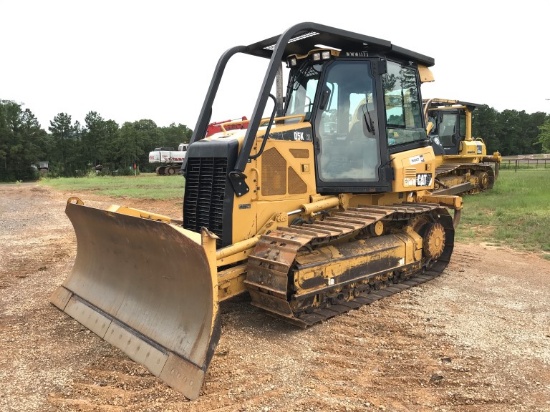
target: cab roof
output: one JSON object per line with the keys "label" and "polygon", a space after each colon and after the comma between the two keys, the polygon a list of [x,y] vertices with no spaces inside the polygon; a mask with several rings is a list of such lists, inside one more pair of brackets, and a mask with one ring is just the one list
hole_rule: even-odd
{"label": "cab roof", "polygon": [[[304,55],[314,48],[327,47],[340,50],[344,53],[367,52],[373,55],[384,54],[390,57],[413,61],[429,67],[433,66],[435,62],[433,58],[395,45],[386,40],[311,22],[304,22],[293,27],[290,39],[284,48],[282,56],[283,62],[292,54]],[[279,40],[287,36],[283,33],[246,46],[244,53],[270,59]]]}

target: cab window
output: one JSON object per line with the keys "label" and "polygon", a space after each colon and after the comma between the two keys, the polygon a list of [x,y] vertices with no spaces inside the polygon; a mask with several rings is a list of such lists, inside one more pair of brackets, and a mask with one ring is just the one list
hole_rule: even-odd
{"label": "cab window", "polygon": [[404,66],[396,62],[388,61],[387,68],[387,73],[383,75],[383,84],[387,127],[386,132],[387,136],[388,146],[392,146],[426,139],[426,132],[422,123],[422,108],[419,88],[417,85],[417,69],[414,67]]}

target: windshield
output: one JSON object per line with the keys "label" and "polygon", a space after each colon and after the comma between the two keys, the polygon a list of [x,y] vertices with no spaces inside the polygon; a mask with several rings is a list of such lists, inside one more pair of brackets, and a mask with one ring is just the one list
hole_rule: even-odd
{"label": "windshield", "polygon": [[318,82],[320,71],[320,65],[311,65],[308,61],[304,61],[298,68],[291,71],[286,95],[287,101],[285,111],[285,116],[299,115],[304,114],[306,121],[310,119],[313,102]]}
{"label": "windshield", "polygon": [[422,123],[422,107],[420,97],[419,89],[417,85],[417,72],[415,68],[401,65],[399,63],[388,61],[387,68],[387,73],[383,75],[383,85],[385,98],[387,129],[387,137],[389,146],[412,142],[426,139],[426,133]]}

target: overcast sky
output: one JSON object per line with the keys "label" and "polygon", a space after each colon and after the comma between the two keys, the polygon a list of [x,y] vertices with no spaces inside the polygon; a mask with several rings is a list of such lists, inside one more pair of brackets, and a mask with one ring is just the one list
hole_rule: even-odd
{"label": "overcast sky", "polygon": [[[294,24],[311,21],[388,40],[395,44],[435,58],[435,83],[423,84],[423,96],[456,99],[489,105],[499,111],[507,109],[550,112],[550,2],[543,0],[504,1],[409,1],[403,0],[371,1],[212,1],[192,2],[169,0],[142,1],[138,0],[0,0],[1,59],[0,64],[0,99],[14,101],[31,110],[46,131],[55,116],[63,111],[82,123],[87,112],[96,111],[105,119],[120,123],[150,118],[159,126],[181,123],[193,129],[218,58],[226,50],[237,45],[245,45],[279,34]],[[264,75],[248,65],[233,65],[228,70],[233,79],[230,97],[216,104],[212,120],[225,120],[250,115],[257,96],[257,87],[249,85],[257,76],[260,81]]]}

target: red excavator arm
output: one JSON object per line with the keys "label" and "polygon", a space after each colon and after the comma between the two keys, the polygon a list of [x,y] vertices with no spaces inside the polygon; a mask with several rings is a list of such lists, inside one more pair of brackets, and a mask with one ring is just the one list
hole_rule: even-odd
{"label": "red excavator arm", "polygon": [[216,133],[229,130],[240,129],[245,129],[248,127],[249,121],[246,116],[241,117],[243,118],[237,119],[232,119],[216,122],[210,123],[207,128],[206,136],[210,136]]}

